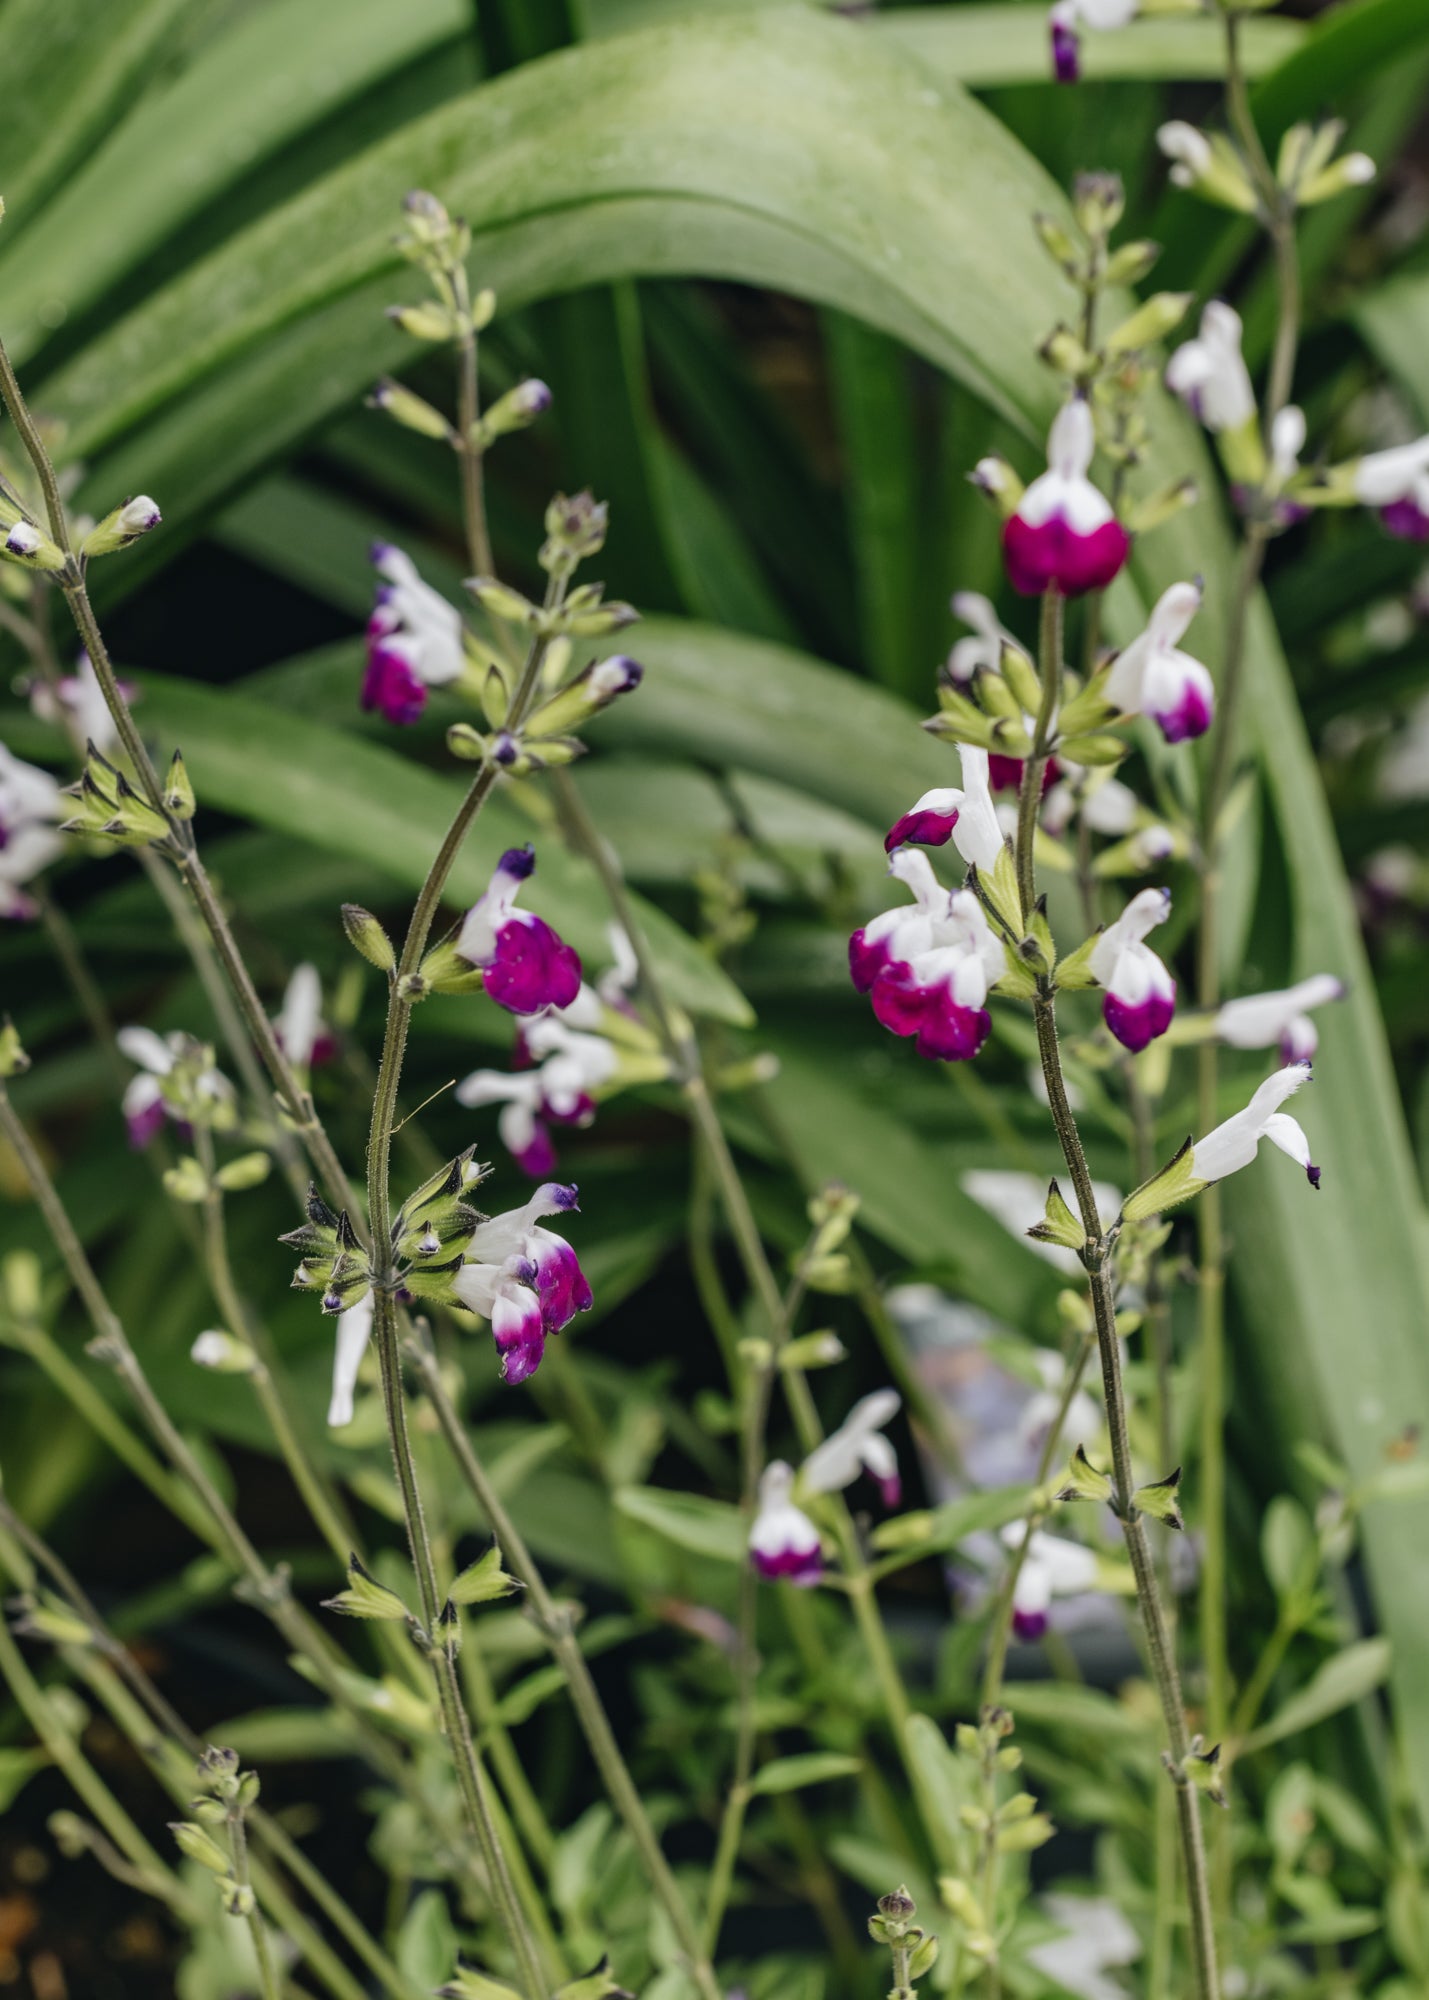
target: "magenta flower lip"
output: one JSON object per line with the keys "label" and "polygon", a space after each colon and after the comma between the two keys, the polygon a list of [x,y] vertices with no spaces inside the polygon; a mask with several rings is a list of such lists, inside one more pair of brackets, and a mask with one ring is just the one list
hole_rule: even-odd
{"label": "magenta flower lip", "polygon": [[1088,533],[1079,532],[1064,516],[1055,513],[1039,524],[1030,524],[1014,513],[1003,529],[1003,550],[1009,578],[1019,595],[1040,595],[1053,586],[1069,598],[1106,587],[1120,571],[1130,551],[1130,538],[1119,522],[1110,519]]}

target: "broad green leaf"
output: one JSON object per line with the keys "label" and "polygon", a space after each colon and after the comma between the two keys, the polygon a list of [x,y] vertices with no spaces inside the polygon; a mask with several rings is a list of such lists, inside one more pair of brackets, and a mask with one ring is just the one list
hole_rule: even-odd
{"label": "broad green leaf", "polygon": [[726,1562],[741,1563],[747,1560],[747,1533],[738,1508],[697,1494],[649,1487],[625,1487],[614,1495],[617,1512],[650,1528],[689,1552]]}
{"label": "broad green leaf", "polygon": [[861,1760],[855,1756],[830,1752],[809,1752],[775,1759],[761,1766],[751,1781],[749,1790],[756,1795],[770,1795],[798,1790],[857,1774],[861,1767]]}
{"label": "broad green leaf", "polygon": [[1246,1752],[1262,1748],[1311,1727],[1366,1697],[1384,1684],[1390,1671],[1391,1642],[1384,1636],[1356,1642],[1323,1664],[1306,1684],[1268,1720],[1246,1738],[1243,1747]]}
{"label": "broad green leaf", "polygon": [[[218,807],[334,851],[345,852],[414,889],[420,886],[462,793],[459,781],[425,770],[391,751],[289,715],[275,732],[272,710],[241,695],[156,676],[143,677],[145,725],[182,747],[203,806]],[[593,869],[569,855],[558,840],[539,841],[540,861],[529,898],[580,952],[604,963],[607,910]],[[676,997],[694,1011],[744,1024],[751,1018],[747,1005],[728,979],[662,912],[644,905],[641,917]],[[469,903],[479,894],[501,850],[536,833],[507,800],[498,797],[483,815],[453,869],[447,904]]]}
{"label": "broad green leaf", "polygon": [[64,319],[76,317],[211,200],[296,136],[415,59],[470,32],[465,0],[406,0],[397,8],[378,0],[270,0],[238,15],[170,85],[154,91],[67,182],[45,213],[44,229],[27,231],[2,259],[6,342],[19,363]]}
{"label": "broad green leaf", "polygon": [[403,1920],[396,1942],[396,1961],[401,1971],[417,1990],[431,1991],[452,1971],[457,1955],[457,1939],[444,1896],[438,1888],[426,1888],[417,1895]]}

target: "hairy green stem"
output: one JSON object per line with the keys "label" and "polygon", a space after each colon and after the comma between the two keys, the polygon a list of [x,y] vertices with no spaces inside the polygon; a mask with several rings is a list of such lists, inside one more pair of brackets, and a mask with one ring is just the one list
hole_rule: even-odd
{"label": "hairy green stem", "polygon": [[[1045,979],[1033,1005],[1040,1059],[1055,1130],[1073,1184],[1086,1241],[1081,1254],[1086,1270],[1102,1376],[1117,1505],[1135,1583],[1149,1660],[1163,1715],[1176,1798],[1189,1910],[1193,1966],[1198,2000],[1218,2000],[1219,1986],[1213,1916],[1198,1798],[1185,1767],[1191,1749],[1179,1674],[1144,1521],[1131,1500],[1136,1491],[1112,1280],[1112,1243],[1103,1227],[1080,1134],[1067,1096],[1056,1026],[1054,992]],[[1061,683],[1061,633],[1044,606],[1040,663],[1043,716],[1051,717]],[[1040,799],[1041,769],[1035,756],[1024,765],[1018,825],[1035,824],[1036,801]],[[1030,841],[1017,858],[1025,910],[1035,904],[1035,872]]]}
{"label": "hairy green stem", "polygon": [[443,1384],[435,1354],[420,1340],[412,1339],[406,1346],[454,1459],[498,1541],[504,1562],[526,1587],[533,1616],[563,1673],[576,1715],[606,1789],[640,1855],[652,1889],[670,1921],[693,1978],[705,2000],[720,2000],[720,1987],[691,1914],[661,1848],[638,1789],[625,1762],[577,1638],[569,1610],[555,1601],[516,1524],[477,1454]]}
{"label": "hairy green stem", "polygon": [[258,1971],[263,2000],[281,2000],[266,1926],[253,1891],[249,1870],[247,1838],[242,1810],[236,1807],[230,1813],[228,1826],[233,1866],[233,1878],[242,1890],[247,1890],[252,1901],[244,1917],[252,1943]]}

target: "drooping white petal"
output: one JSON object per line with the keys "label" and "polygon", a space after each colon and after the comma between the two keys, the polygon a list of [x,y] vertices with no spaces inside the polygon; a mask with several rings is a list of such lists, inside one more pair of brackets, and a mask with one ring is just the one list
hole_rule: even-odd
{"label": "drooping white petal", "polygon": [[119,1028],[115,1037],[117,1045],[126,1058],[156,1076],[166,1076],[174,1066],[177,1054],[169,1042],[151,1029],[136,1023]]}
{"label": "drooping white petal", "polygon": [[1216,1015],[1217,1036],[1233,1047],[1251,1049],[1275,1046],[1299,1018],[1313,1008],[1343,998],[1346,990],[1343,982],[1331,974],[1315,974],[1289,988],[1225,1002]]}
{"label": "drooping white petal", "polygon": [[1429,471],[1429,433],[1412,443],[1365,455],[1359,460],[1354,473],[1355,496],[1363,503],[1372,506],[1386,506],[1410,497],[1422,475]]}
{"label": "drooping white petal", "polygon": [[337,1320],[332,1388],[327,1420],[330,1427],[341,1427],[351,1422],[354,1410],[354,1397],[360,1366],[371,1337],[374,1314],[374,1301],[370,1291],[365,1297],[339,1314]]}
{"label": "drooping white petal", "polygon": [[305,1070],[310,1064],[321,1021],[321,984],[316,968],[309,963],[303,963],[295,968],[286,989],[281,1011],[274,1024],[284,1053],[295,1067]]}

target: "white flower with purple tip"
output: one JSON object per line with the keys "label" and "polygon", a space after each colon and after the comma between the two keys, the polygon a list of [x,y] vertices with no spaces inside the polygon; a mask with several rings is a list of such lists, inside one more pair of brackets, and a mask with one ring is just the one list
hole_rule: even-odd
{"label": "white flower with purple tip", "polygon": [[1286,989],[1229,1001],[1216,1014],[1216,1035],[1230,1046],[1249,1049],[1277,1046],[1284,1065],[1310,1062],[1318,1047],[1318,1030],[1309,1016],[1310,1009],[1345,998],[1346,984],[1331,974],[1316,974]]}
{"label": "white flower with purple tip", "polygon": [[1081,71],[1078,27],[1083,26],[1096,30],[1110,30],[1128,25],[1139,11],[1140,0],[1055,0],[1048,17],[1055,80],[1071,84],[1079,80]]}
{"label": "white flower with purple tip", "polygon": [[501,1360],[501,1379],[513,1385],[527,1380],[541,1363],[547,1336],[561,1331],[578,1312],[590,1309],[593,1297],[575,1252],[565,1239],[539,1225],[539,1218],[577,1209],[577,1188],[552,1182],[540,1186],[524,1206],[482,1222],[474,1232],[452,1287],[460,1303],[489,1320]]}
{"label": "white flower with purple tip", "polygon": [[792,1499],[795,1477],[792,1467],[778,1459],[766,1467],[759,1482],[757,1511],[749,1536],[750,1557],[760,1576],[771,1581],[783,1580],[804,1588],[818,1584],[824,1568],[819,1530],[809,1517]]}
{"label": "white flower with purple tip", "polygon": [[[618,1052],[605,1037],[572,1029],[559,1015],[539,1015],[524,1032],[525,1052],[534,1060],[531,1068],[509,1072],[486,1069],[474,1072],[456,1086],[457,1101],[469,1107],[501,1103],[498,1130],[501,1140],[522,1170],[536,1180],[548,1176],[556,1165],[556,1155],[548,1125],[585,1126],[595,1117],[595,1093],[612,1078],[619,1064]],[[592,990],[582,986],[574,1007],[588,994],[598,1019],[602,1004]]]}
{"label": "white flower with purple tip", "polygon": [[1175,1012],[1176,984],[1173,975],[1143,941],[1151,929],[1165,921],[1170,911],[1170,891],[1165,889],[1146,889],[1133,898],[1120,917],[1100,935],[1090,955],[1089,970],[1105,991],[1102,1014],[1111,1033],[1130,1051],[1139,1052],[1168,1028]]}
{"label": "white flower with purple tip", "polygon": [[1087,476],[1096,447],[1092,411],[1084,398],[1076,397],[1064,406],[1053,423],[1048,442],[1048,470],[1030,484],[1003,529],[1003,553],[1010,581],[1021,595],[1039,595],[1052,587],[1067,597],[1106,587],[1122,568],[1130,548],[1129,538],[1107,501]]}
{"label": "white flower with purple tip", "polygon": [[336,1051],[336,1037],[322,1018],[321,982],[315,967],[306,962],[296,967],[288,983],[280,1011],[272,1023],[278,1044],[290,1063],[299,1070],[306,1070],[330,1060]]}
{"label": "white flower with purple tip", "polygon": [[1429,541],[1429,434],[1412,443],[1363,456],[1354,467],[1353,482],[1356,499],[1378,511],[1385,530],[1397,538],[1420,542]]}
{"label": "white flower with purple tip", "polygon": [[1117,656],[1105,685],[1106,696],[1126,715],[1148,714],[1158,725],[1166,741],[1173,744],[1203,735],[1214,716],[1214,684],[1207,668],[1177,646],[1202,604],[1202,587],[1195,581],[1171,585],[1156,603],[1145,629]]}
{"label": "white flower with purple tip", "polygon": [[483,972],[485,992],[507,1011],[523,1015],[568,1006],[576,999],[581,983],[581,960],[540,917],[515,907],[516,897],[536,866],[534,850],[529,846],[505,851],[486,890],[465,916],[455,947],[457,955]]}
{"label": "white flower with purple tip", "polygon": [[362,709],[379,711],[390,722],[401,726],[416,723],[425,706],[428,688],[456,681],[465,665],[461,614],[441,594],[424,582],[411,558],[393,544],[377,543],[370,554],[381,579],[367,629],[367,662],[361,694]]}
{"label": "white flower with purple tip", "polygon": [[869,993],[877,1019],[897,1035],[915,1038],[919,1053],[931,1059],[961,1060],[976,1055],[992,1026],[984,1005],[989,991],[1006,970],[1003,949],[989,925],[981,903],[971,891],[948,892],[936,880],[925,854],[903,847],[893,854],[888,871],[913,891],[914,905],[882,913],[850,938],[850,972],[857,991]]}
{"label": "white flower with purple tip", "polygon": [[1098,1560],[1094,1552],[1080,1544],[1033,1529],[1024,1521],[1012,1523],[1001,1532],[1004,1543],[1014,1553],[1028,1541],[1013,1593],[1013,1631],[1026,1643],[1043,1637],[1048,1627],[1053,1599],[1081,1595],[1095,1588],[1099,1574]]}
{"label": "white flower with purple tip", "polygon": [[1308,1139],[1298,1121],[1279,1107],[1312,1077],[1310,1062],[1298,1061],[1277,1071],[1260,1085],[1247,1106],[1204,1137],[1193,1142],[1191,1165],[1193,1181],[1202,1185],[1217,1181],[1253,1163],[1262,1139],[1268,1139],[1303,1168],[1312,1187],[1319,1189],[1322,1171],[1312,1162]]}
{"label": "white flower with purple tip", "polygon": [[351,1422],[354,1412],[354,1397],[360,1367],[371,1337],[374,1314],[374,1298],[369,1290],[359,1301],[339,1313],[337,1318],[333,1377],[327,1422],[330,1427],[339,1428]]}
{"label": "white flower with purple tip", "polygon": [[1240,430],[1256,417],[1255,395],[1242,350],[1242,322],[1237,312],[1223,301],[1212,300],[1203,308],[1198,335],[1175,349],[1165,368],[1165,385],[1184,401],[1199,421],[1214,434]]}

